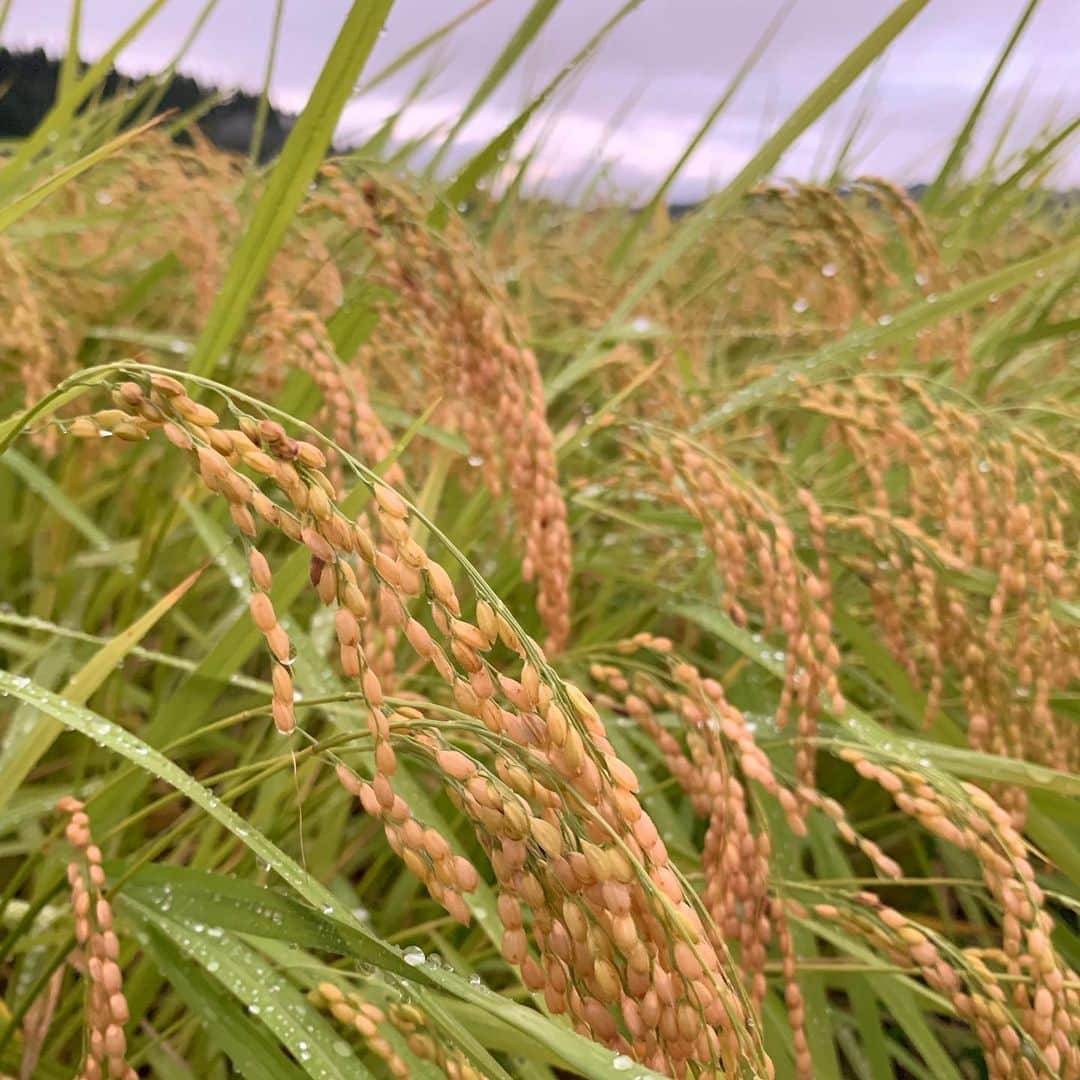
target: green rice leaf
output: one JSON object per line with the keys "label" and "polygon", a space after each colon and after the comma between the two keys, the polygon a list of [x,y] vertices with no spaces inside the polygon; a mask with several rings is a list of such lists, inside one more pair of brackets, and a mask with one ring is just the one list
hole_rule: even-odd
{"label": "green rice leaf", "polygon": [[638,304],[664,277],[675,263],[693,246],[708,227],[736,206],[752,185],[771,171],[798,137],[826,111],[927,5],[928,0],[903,0],[818,86],[796,109],[721,192],[709,199],[705,206],[682,223],[666,246],[632,284],[600,329],[591,336],[581,353],[547,382],[549,401],[561,396],[591,371],[613,329],[630,320]]}
{"label": "green rice leaf", "polygon": [[[257,954],[229,934],[210,936],[162,913],[163,908],[144,905],[125,896],[122,909],[139,923],[150,952],[162,975],[166,977],[195,1015],[199,1016],[216,1042],[244,1077],[289,1080],[304,1076],[337,1080],[353,1077],[367,1078],[371,1075],[349,1052],[349,1047],[290,984],[259,961]],[[299,1066],[281,1054],[282,1045],[292,1053]],[[346,1049],[344,1055],[333,1049],[338,1043]]]}
{"label": "green rice leaf", "polygon": [[190,363],[191,372],[204,375],[211,372],[240,332],[250,304],[299,207],[331,141],[342,110],[377,39],[394,0],[355,0],[305,107],[271,173],[264,192],[235,251]]}
{"label": "green rice leaf", "polygon": [[472,94],[449,131],[441,141],[428,167],[428,175],[434,175],[462,129],[496,90],[534,40],[558,6],[560,0],[534,0],[533,4]]}
{"label": "green rice leaf", "polygon": [[[63,700],[73,705],[84,704],[115,670],[122,660],[142,639],[182,598],[198,579],[201,571],[196,571],[169,592],[134,623],[100,648],[95,654],[70,680],[65,688]],[[63,729],[62,721],[45,713],[25,726],[11,729],[0,753],[0,808],[12,796],[50,747]],[[24,683],[25,678],[12,676],[5,672],[8,677]]]}

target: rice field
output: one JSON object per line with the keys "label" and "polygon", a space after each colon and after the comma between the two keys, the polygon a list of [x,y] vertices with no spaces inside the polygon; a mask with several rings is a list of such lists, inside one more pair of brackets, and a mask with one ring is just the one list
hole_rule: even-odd
{"label": "rice field", "polygon": [[713,1078],[1080,1079],[1080,218],[1051,180],[1066,128],[1010,159],[964,164],[968,127],[922,198],[881,176],[801,183],[772,179],[784,151],[887,47],[926,2],[906,0],[832,72],[732,181],[683,218],[669,215],[663,187],[643,210],[597,201],[564,206],[532,197],[522,174],[498,187],[529,111],[444,183],[374,143],[328,155],[333,129],[391,3],[356,3],[278,163],[263,167],[212,148],[185,116],[149,121],[153,85],[96,101],[102,67],[71,71],[44,125],[1,159],[0,205],[0,1077],[61,1078]]}

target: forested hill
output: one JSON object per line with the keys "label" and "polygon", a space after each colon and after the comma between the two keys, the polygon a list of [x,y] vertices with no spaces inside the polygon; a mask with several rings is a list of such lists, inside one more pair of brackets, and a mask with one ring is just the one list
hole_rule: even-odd
{"label": "forested hill", "polygon": [[[182,114],[201,106],[205,108],[198,120],[201,131],[215,145],[224,150],[247,153],[251,143],[259,97],[241,90],[223,91],[217,87],[204,85],[190,76],[176,73],[160,97],[155,112],[173,111]],[[41,49],[16,52],[0,47],[0,142],[23,137],[32,132],[54,102],[61,61],[50,57]],[[272,108],[268,112],[259,160],[267,161],[279,154],[297,115]],[[113,68],[104,83],[103,93],[106,98],[142,85],[149,77],[135,78],[125,75]],[[1074,207],[1080,200],[1080,190],[1039,190],[1040,204],[1061,208]],[[673,217],[679,217],[696,209],[698,201],[671,203],[668,208]],[[920,200],[927,184],[909,185],[907,190],[914,199]],[[217,103],[206,108],[211,99]]]}
{"label": "forested hill", "polygon": [[[0,47],[0,140],[23,137],[33,130],[54,102],[61,61],[48,57],[42,49],[17,53]],[[223,95],[217,88],[204,86],[191,77],[176,74],[161,96],[156,112],[174,110],[183,113],[213,98],[222,98],[199,119],[200,130],[216,145],[227,150],[246,152],[250,145],[259,96],[239,91]],[[268,114],[260,155],[265,161],[279,152],[295,119],[293,115],[272,108]],[[127,77],[113,68],[104,85],[104,96],[109,97],[141,84],[144,80]]]}

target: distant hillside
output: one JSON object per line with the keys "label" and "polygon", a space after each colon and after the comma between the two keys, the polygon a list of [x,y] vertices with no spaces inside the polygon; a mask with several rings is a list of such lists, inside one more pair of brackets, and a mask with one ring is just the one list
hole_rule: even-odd
{"label": "distant hillside", "polygon": [[[0,47],[0,141],[25,137],[38,125],[54,102],[61,60],[51,58],[41,49],[16,52]],[[240,90],[224,93],[217,87],[205,86],[190,76],[178,74],[171,79],[156,108],[158,114],[169,111],[185,113],[212,100],[221,99],[204,112],[198,121],[199,128],[213,144],[224,150],[246,154],[249,150],[259,100],[258,96]],[[259,160],[264,162],[278,156],[297,116],[271,107],[268,114]],[[1080,189],[1058,190],[1039,188],[1037,196],[1041,204],[1055,210],[1070,211],[1080,204]],[[104,83],[104,97],[110,97],[147,83],[147,78],[131,78],[112,68]],[[700,202],[677,202],[669,203],[668,210],[672,217],[679,218],[696,209]],[[927,183],[913,183],[906,190],[918,202],[927,189]]]}
{"label": "distant hillside", "polygon": [[[49,57],[42,49],[26,52],[13,52],[0,47],[0,139],[20,138],[30,133],[43,118],[55,100],[60,61]],[[238,91],[224,97],[199,119],[199,127],[211,142],[223,149],[245,153],[249,150],[259,96]],[[157,108],[158,113],[173,110],[183,113],[221,94],[215,87],[205,87],[193,78],[178,74],[172,78]],[[272,108],[268,114],[260,157],[266,161],[279,153],[296,116]],[[105,81],[104,96],[111,97],[141,84],[144,80],[127,77],[113,68]]]}

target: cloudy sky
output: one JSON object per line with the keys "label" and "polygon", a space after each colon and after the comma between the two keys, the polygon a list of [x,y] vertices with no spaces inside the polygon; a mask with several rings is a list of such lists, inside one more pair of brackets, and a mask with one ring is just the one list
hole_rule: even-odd
{"label": "cloudy sky", "polygon": [[[615,32],[559,100],[539,164],[539,175],[554,187],[593,167],[601,154],[612,162],[615,182],[641,191],[673,161],[784,0],[646,0]],[[859,107],[870,102],[870,121],[859,143],[858,168],[910,182],[931,176],[1025,4],[1023,0],[931,0],[879,65],[791,150],[780,170],[805,178],[827,167]],[[892,0],[797,0],[777,38],[682,174],[677,195],[691,197],[735,172],[767,133],[893,6]],[[987,148],[1015,109],[1014,144],[1026,145],[1050,122],[1060,123],[1080,114],[1080,81],[1075,48],[1080,38],[1080,1],[1043,0],[999,85],[978,145]],[[450,122],[529,6],[524,0],[492,0],[414,68],[347,106],[341,137],[371,129],[395,109],[428,65],[437,61],[439,73],[399,129],[407,136]],[[521,63],[461,136],[463,151],[496,131],[620,5],[616,0],[565,0]],[[185,70],[214,83],[255,88],[260,84],[274,3],[270,0],[220,0],[185,61]],[[286,0],[284,30],[274,85],[275,104],[300,109],[349,6],[349,0]],[[367,71],[372,73],[474,0],[397,0]],[[167,63],[201,6],[193,0],[172,0],[123,57],[122,67],[133,73]],[[70,0],[15,0],[2,38],[7,46],[43,45],[55,52],[62,47]],[[140,10],[140,0],[84,0],[83,53],[90,58],[100,53]],[[1080,184],[1080,147],[1075,141],[1058,177],[1061,184]]]}

